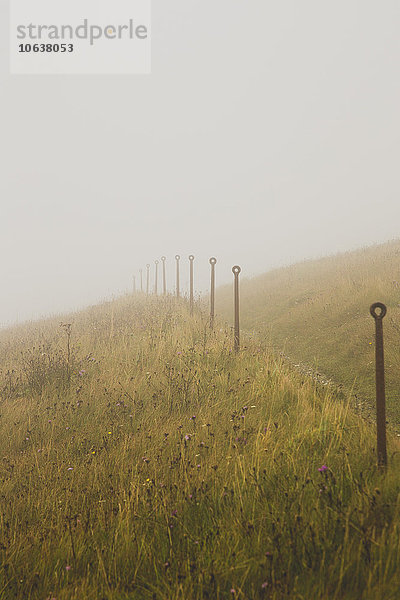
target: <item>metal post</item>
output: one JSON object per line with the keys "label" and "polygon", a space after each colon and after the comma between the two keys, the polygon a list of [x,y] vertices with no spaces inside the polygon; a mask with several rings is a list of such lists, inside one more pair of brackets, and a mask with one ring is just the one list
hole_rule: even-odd
{"label": "metal post", "polygon": [[136,291],[136,276],[133,276],[133,292],[135,295]]}
{"label": "metal post", "polygon": [[142,293],[143,291],[143,270],[141,269],[139,270],[140,274],[140,287]]}
{"label": "metal post", "polygon": [[215,267],[217,260],[214,256],[208,260],[211,266],[211,279],[210,302],[210,326],[212,330],[214,328],[215,310]]}
{"label": "metal post", "polygon": [[180,296],[180,277],[179,266],[180,256],[178,255],[175,256],[176,264],[176,297],[179,298]]}
{"label": "metal post", "polygon": [[159,261],[157,260],[155,260],[155,285],[154,289],[155,295],[158,295],[158,267]]}
{"label": "metal post", "polygon": [[[386,432],[386,410],[385,387],[384,353],[383,334],[383,319],[387,313],[387,309],[385,305],[381,303],[374,303],[370,309],[370,313],[375,320],[376,330],[376,403],[377,425],[377,445],[378,467],[386,467],[387,463]],[[376,309],[380,310],[379,314]]]}
{"label": "metal post", "polygon": [[166,257],[164,256],[161,257],[162,265],[163,283],[163,291],[164,297],[166,294],[166,267],[165,263],[166,261]]}
{"label": "metal post", "polygon": [[239,275],[242,269],[238,266],[233,266],[232,271],[234,274],[234,348],[235,352],[238,352],[240,348],[240,334],[239,311]]}
{"label": "metal post", "polygon": [[146,293],[148,296],[149,292],[150,274],[150,264],[147,264],[146,267],[147,271],[146,288]]}
{"label": "metal post", "polygon": [[194,301],[194,264],[195,257],[192,255],[189,256],[190,266],[190,314],[193,315]]}

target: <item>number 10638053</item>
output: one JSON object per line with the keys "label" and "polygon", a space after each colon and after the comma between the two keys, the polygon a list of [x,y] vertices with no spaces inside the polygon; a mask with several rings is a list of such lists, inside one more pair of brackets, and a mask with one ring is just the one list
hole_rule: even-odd
{"label": "number 10638053", "polygon": [[71,44],[53,44],[49,43],[45,44],[35,44],[25,43],[19,45],[19,53],[55,53],[70,53],[74,51],[74,45],[70,43]]}

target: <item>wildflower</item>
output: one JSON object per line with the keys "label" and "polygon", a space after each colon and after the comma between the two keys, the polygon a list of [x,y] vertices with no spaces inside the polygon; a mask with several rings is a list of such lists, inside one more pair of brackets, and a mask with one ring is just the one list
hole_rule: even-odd
{"label": "wildflower", "polygon": [[71,471],[73,470],[73,467],[70,467],[66,470]]}
{"label": "wildflower", "polygon": [[70,571],[72,567],[70,565],[66,565],[65,569],[68,571]]}
{"label": "wildflower", "polygon": [[176,509],[172,511],[171,516],[173,517],[177,516],[178,512]]}
{"label": "wildflower", "polygon": [[110,431],[108,431],[108,435],[111,435],[113,433]]}
{"label": "wildflower", "polygon": [[188,441],[189,439],[190,441],[190,435],[186,434],[184,437],[184,439]]}
{"label": "wildflower", "polygon": [[80,376],[82,377],[85,373],[86,371],[83,369],[79,371],[79,376]]}
{"label": "wildflower", "polygon": [[234,595],[236,594],[236,590],[233,588],[231,588],[230,591],[231,594]]}
{"label": "wildflower", "polygon": [[322,465],[319,469],[318,467],[318,471],[321,472],[325,472],[329,469],[328,468],[326,465]]}
{"label": "wildflower", "polygon": [[191,416],[191,420],[195,420],[196,419],[196,415],[192,415],[194,416]]}
{"label": "wildflower", "polygon": [[261,586],[262,589],[266,589],[268,586],[268,582],[265,581]]}

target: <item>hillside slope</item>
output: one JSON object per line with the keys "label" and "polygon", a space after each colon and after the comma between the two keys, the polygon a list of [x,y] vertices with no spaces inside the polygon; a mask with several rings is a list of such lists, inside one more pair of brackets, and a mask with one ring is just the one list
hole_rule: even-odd
{"label": "hillside slope", "polygon": [[[305,364],[320,371],[348,390],[354,389],[360,404],[364,402],[371,404],[374,398],[374,322],[369,313],[370,304],[379,301],[388,305],[388,315],[384,321],[388,406],[388,415],[391,422],[400,424],[400,240],[390,243],[319,260],[309,261],[273,271],[252,279],[241,278],[241,326],[271,343],[274,348],[285,353],[295,362]],[[232,290],[229,285],[218,290],[218,313],[225,319],[232,321]]]}
{"label": "hillside slope", "polygon": [[400,446],[396,437],[389,436],[390,468],[386,474],[377,472],[374,429],[350,410],[348,405],[282,364],[253,343],[239,355],[232,354],[230,333],[219,329],[213,336],[200,313],[191,320],[185,302],[131,296],[64,319],[63,327],[56,319],[0,333],[1,398],[0,415],[1,496],[0,513],[0,600],[62,600],[245,600],[272,599],[367,600],[397,598],[400,581],[400,532],[398,524],[400,476]]}

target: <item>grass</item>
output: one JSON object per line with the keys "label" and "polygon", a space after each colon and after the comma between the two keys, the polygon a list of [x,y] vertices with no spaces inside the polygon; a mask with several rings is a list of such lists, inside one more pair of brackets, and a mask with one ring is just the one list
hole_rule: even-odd
{"label": "grass", "polygon": [[47,600],[194,600],[207,599],[386,600],[399,598],[400,572],[399,488],[400,484],[399,441],[389,435],[390,466],[387,473],[377,471],[374,428],[351,410],[350,405],[287,366],[255,341],[239,354],[232,353],[231,332],[220,329],[211,333],[200,311],[191,319],[185,302],[136,296],[121,299],[72,316],[62,327],[56,319],[0,332],[2,399],[0,413],[0,599]]}
{"label": "grass", "polygon": [[[370,304],[379,301],[388,305],[388,315],[384,321],[388,418],[400,433],[400,240],[386,244],[318,260],[305,262],[273,271],[252,279],[241,279],[241,326],[259,338],[270,342],[275,349],[282,351],[295,363],[307,366],[342,385],[347,393],[353,390],[360,406],[364,406],[369,411],[374,402],[374,338],[375,326],[369,311]],[[232,290],[230,286],[219,289],[218,312],[223,318],[230,321],[232,310]]]}

